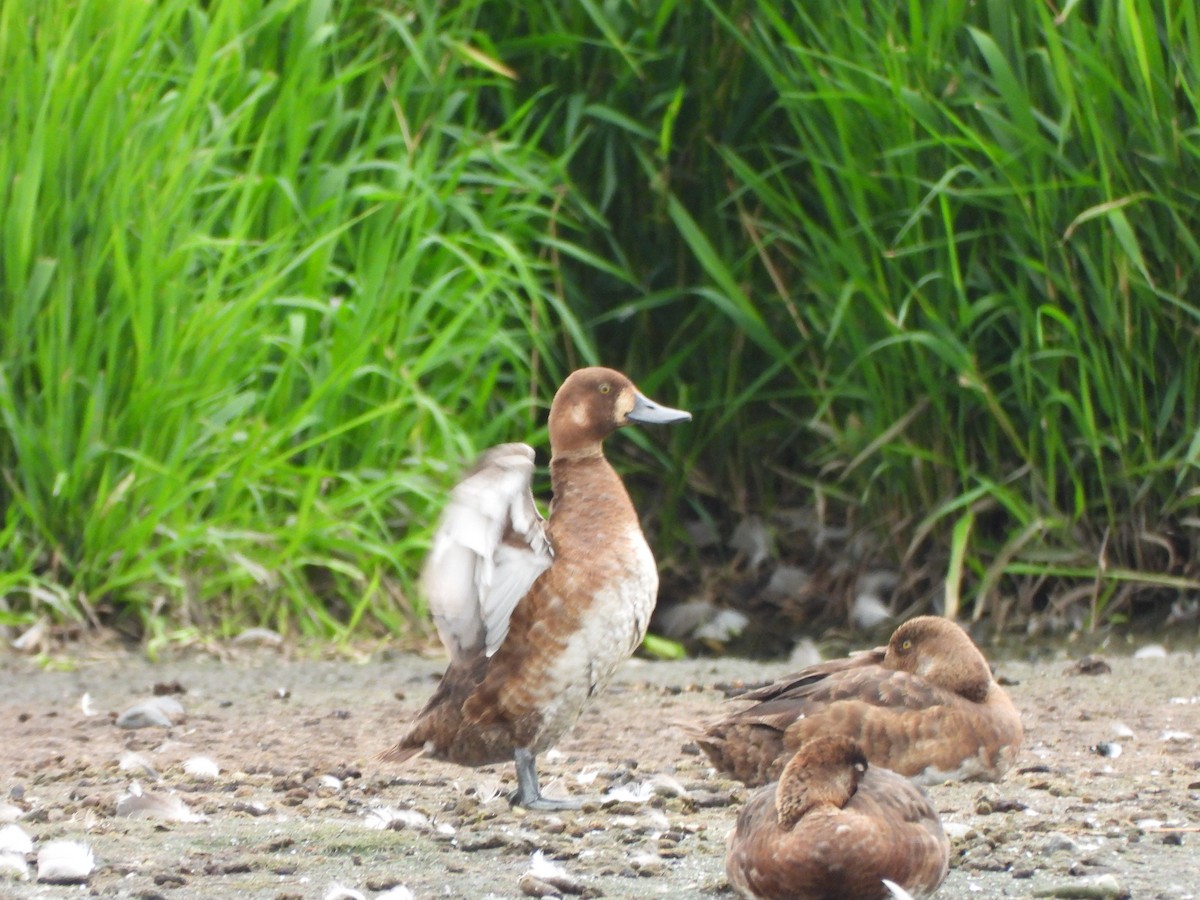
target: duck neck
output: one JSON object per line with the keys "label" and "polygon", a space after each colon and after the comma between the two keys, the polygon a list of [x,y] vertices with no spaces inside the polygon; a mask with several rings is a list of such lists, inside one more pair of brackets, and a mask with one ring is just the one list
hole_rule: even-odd
{"label": "duck neck", "polygon": [[556,534],[562,534],[566,530],[561,527],[570,523],[571,531],[594,540],[608,529],[638,525],[638,518],[622,481],[597,446],[595,452],[572,452],[554,455],[550,464],[550,470],[553,495],[550,520]]}

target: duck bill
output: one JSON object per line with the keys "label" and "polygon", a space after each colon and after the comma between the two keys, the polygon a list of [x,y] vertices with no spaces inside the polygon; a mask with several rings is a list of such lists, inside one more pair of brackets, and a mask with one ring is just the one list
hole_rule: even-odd
{"label": "duck bill", "polygon": [[651,400],[640,393],[634,391],[635,404],[632,410],[625,416],[630,421],[642,424],[668,424],[691,420],[692,416],[689,412],[668,407],[659,404]]}

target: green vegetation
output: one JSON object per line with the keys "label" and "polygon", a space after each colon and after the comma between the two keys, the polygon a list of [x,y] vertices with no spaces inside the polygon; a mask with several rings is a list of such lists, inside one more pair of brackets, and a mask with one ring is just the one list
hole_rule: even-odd
{"label": "green vegetation", "polygon": [[539,439],[542,409],[565,371],[597,360],[626,369],[652,396],[699,413],[695,427],[633,439],[665,492],[658,543],[686,557],[677,518],[697,512],[716,518],[820,499],[832,523],[862,529],[883,560],[924,568],[951,605],[976,616],[1029,604],[1037,591],[1088,584],[1095,613],[1122,614],[1133,591],[1155,586],[1158,599],[1197,589],[1200,327],[1200,15],[1191,4],[983,2],[762,2],[396,3],[5,0],[0,14],[0,505],[0,622],[115,619],[138,631],[189,624],[216,631],[256,623],[320,634],[402,627],[420,604],[411,587],[442,492],[474,450],[500,440]]}

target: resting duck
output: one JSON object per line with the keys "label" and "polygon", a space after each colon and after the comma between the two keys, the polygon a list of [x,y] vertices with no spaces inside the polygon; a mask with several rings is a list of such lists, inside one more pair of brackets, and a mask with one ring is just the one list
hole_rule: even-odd
{"label": "resting duck", "polygon": [[876,900],[893,896],[883,880],[888,879],[918,897],[932,894],[947,876],[950,846],[935,810],[921,788],[891,771],[870,764],[855,742],[839,735],[814,738],[790,759],[778,781],[756,792],[743,808],[727,840],[726,870],[729,881],[739,896],[761,900]]}
{"label": "resting duck", "polygon": [[656,599],[659,575],[623,482],[603,456],[602,441],[615,430],[630,423],[671,423],[691,419],[690,413],[662,406],[643,396],[626,376],[609,368],[586,368],[572,373],[556,393],[549,412],[550,470],[553,495],[548,522],[538,513],[530,487],[535,452],[525,444],[504,444],[486,451],[450,495],[422,573],[422,586],[441,638],[452,659],[436,691],[396,746],[382,757],[400,762],[418,753],[470,767],[515,760],[518,784],[514,802],[533,809],[575,808],[580,804],[541,796],[535,756],[549,748],[575,723],[586,700],[606,686],[618,665],[642,643]]}
{"label": "resting duck", "polygon": [[756,704],[703,727],[696,740],[717,768],[752,786],[774,780],[791,754],[819,735],[842,735],[858,741],[869,761],[928,785],[951,780],[998,780],[1013,764],[1024,734],[1020,717],[1005,691],[994,680],[986,659],[960,625],[942,617],[922,615],[898,626],[886,646],[813,666],[766,687],[738,696]]}

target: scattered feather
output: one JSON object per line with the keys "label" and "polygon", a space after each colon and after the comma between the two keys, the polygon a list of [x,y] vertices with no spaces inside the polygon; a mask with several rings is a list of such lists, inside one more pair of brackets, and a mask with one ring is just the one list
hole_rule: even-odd
{"label": "scattered feather", "polygon": [[185,718],[183,706],[174,698],[166,696],[159,696],[137,704],[121,714],[116,721],[117,726],[126,729],[137,729],[147,727],[170,727]]}
{"label": "scattered feather", "polygon": [[811,575],[805,568],[787,565],[781,565],[776,568],[766,586],[765,592],[782,597],[793,597],[797,595],[807,587],[811,580]]}
{"label": "scattered feather", "polygon": [[48,623],[45,618],[39,618],[32,626],[11,642],[11,646],[15,649],[22,652],[36,652],[41,645],[47,633]]}
{"label": "scattered feather", "polygon": [[773,541],[771,533],[761,517],[752,515],[739,522],[728,542],[729,547],[745,557],[749,568],[754,569],[771,558]]}
{"label": "scattered feather", "polygon": [[54,884],[77,884],[86,882],[95,867],[93,852],[89,846],[80,842],[65,840],[56,840],[45,844],[37,854],[37,881]]}
{"label": "scattered feather", "polygon": [[416,810],[408,809],[399,809],[389,806],[380,805],[371,807],[365,814],[365,823],[368,828],[379,830],[387,829],[398,830],[405,828],[412,828],[420,830],[430,830],[431,822],[428,816]]}
{"label": "scattered feather", "polygon": [[689,794],[685,786],[674,777],[666,773],[658,773],[653,776],[648,783],[654,794],[666,797],[685,797]]}
{"label": "scattered feather", "polygon": [[283,638],[281,634],[271,629],[257,627],[244,630],[232,639],[232,644],[257,644],[265,646],[277,646],[283,644]]}
{"label": "scattered feather", "polygon": [[744,613],[738,610],[726,608],[718,610],[710,620],[695,630],[694,635],[695,639],[713,641],[719,643],[727,643],[741,634],[749,623],[749,617]]}
{"label": "scattered feather", "polygon": [[1134,731],[1122,722],[1114,722],[1112,726],[1113,735],[1116,739],[1123,740],[1133,739],[1135,735]]}
{"label": "scattered feather", "polygon": [[467,784],[455,783],[460,793],[472,793],[482,804],[486,804],[501,797],[504,793],[501,780],[498,776],[479,773]]}
{"label": "scattered feather", "polygon": [[343,781],[335,776],[327,774],[320,777],[320,784],[325,787],[335,791],[340,791],[343,787]]}
{"label": "scattered feather", "polygon": [[7,803],[0,803],[0,823],[9,823],[14,822],[20,819],[25,815],[25,811],[14,805]]}
{"label": "scattered feather", "polygon": [[330,887],[324,895],[323,900],[366,900],[365,895],[361,891],[335,884]]}
{"label": "scattered feather", "polygon": [[1178,730],[1164,730],[1159,740],[1166,742],[1181,743],[1192,741],[1194,737],[1191,733]]}
{"label": "scattered feather", "polygon": [[886,622],[892,618],[892,613],[877,594],[869,593],[859,593],[852,604],[851,619],[858,628],[865,631],[870,631]]}
{"label": "scattered feather", "polygon": [[1149,644],[1140,648],[1133,654],[1133,658],[1137,659],[1158,658],[1166,658],[1168,654],[1166,648],[1160,644]]}
{"label": "scattered feather", "polygon": [[608,790],[603,797],[603,801],[610,802],[646,803],[653,795],[654,791],[646,781],[615,786]]}
{"label": "scattered feather", "polygon": [[1105,741],[1088,748],[1093,752],[1103,757],[1116,759],[1122,754],[1123,750],[1120,744]]}
{"label": "scattered feather", "polygon": [[888,879],[882,879],[882,883],[896,900],[913,900],[912,895],[899,885]]}
{"label": "scattered feather", "polygon": [[691,637],[695,631],[717,614],[719,608],[710,602],[703,600],[692,600],[672,605],[656,616],[655,627],[656,632],[673,639],[682,639]]}
{"label": "scattered feather", "polygon": [[18,878],[23,880],[29,877],[28,866],[24,858],[24,854],[0,851],[0,878],[7,876]]}
{"label": "scattered feather", "polygon": [[797,642],[789,657],[789,665],[798,670],[823,662],[823,654],[814,640],[808,636]]}
{"label": "scattered feather", "polygon": [[27,854],[33,852],[33,843],[31,838],[19,825],[9,824],[0,829],[0,853]]}
{"label": "scattered feather", "polygon": [[709,519],[697,519],[685,522],[684,527],[694,547],[702,549],[714,546],[719,543],[719,533],[716,527]]}
{"label": "scattered feather", "polygon": [[90,717],[95,715],[95,711],[93,707],[93,702],[90,693],[86,692],[81,696],[80,705],[82,713],[85,717]]}
{"label": "scattered feather", "polygon": [[576,783],[585,786],[594,783],[601,770],[597,768],[590,768],[582,771],[575,776]]}
{"label": "scattered feather", "polygon": [[118,767],[120,771],[146,775],[155,779],[160,778],[159,774],[143,754],[132,751],[124,751],[118,759]]}
{"label": "scattered feather", "polygon": [[207,821],[204,816],[194,812],[175,794],[147,793],[136,781],[131,783],[129,792],[119,798],[116,807],[116,816],[121,817],[159,819],[178,822],[198,822]]}
{"label": "scattered feather", "polygon": [[219,775],[220,769],[218,764],[209,757],[201,756],[195,756],[186,760],[182,765],[185,773],[199,780],[215,780]]}
{"label": "scattered feather", "polygon": [[[585,887],[580,880],[569,873],[561,866],[547,859],[543,851],[539,850],[532,854],[530,868],[522,875],[519,883],[523,892],[530,896],[550,896],[542,891],[541,885],[549,886],[556,893],[577,895],[584,893]],[[532,886],[536,892],[529,890]]]}
{"label": "scattered feather", "polygon": [[943,830],[947,837],[953,840],[964,838],[973,831],[972,826],[964,823],[942,821]]}

